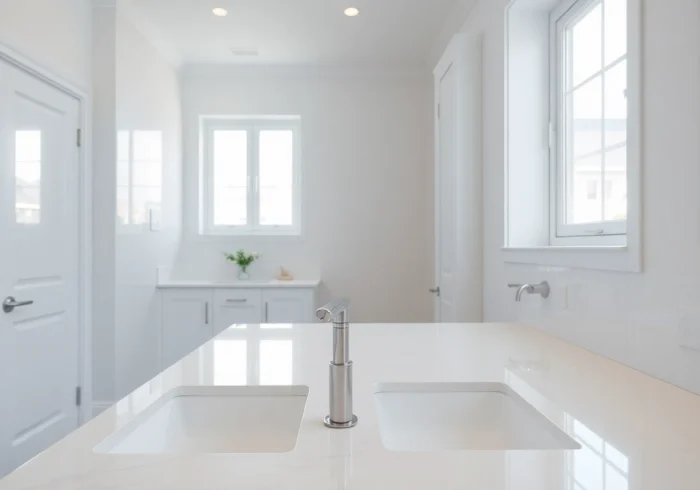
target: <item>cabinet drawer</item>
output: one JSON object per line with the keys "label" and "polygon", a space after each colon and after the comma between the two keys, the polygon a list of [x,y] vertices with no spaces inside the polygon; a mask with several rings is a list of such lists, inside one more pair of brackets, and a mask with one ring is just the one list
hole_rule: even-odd
{"label": "cabinet drawer", "polygon": [[217,289],[214,294],[214,302],[215,306],[224,306],[245,308],[254,306],[259,308],[262,303],[262,291],[259,289]]}
{"label": "cabinet drawer", "polygon": [[259,289],[222,289],[214,291],[214,310],[215,335],[235,324],[261,323],[262,319],[262,291]]}

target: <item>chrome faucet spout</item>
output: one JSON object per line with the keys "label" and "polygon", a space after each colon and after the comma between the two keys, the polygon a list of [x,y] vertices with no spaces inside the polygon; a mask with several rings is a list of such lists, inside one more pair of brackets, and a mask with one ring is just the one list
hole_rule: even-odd
{"label": "chrome faucet spout", "polygon": [[525,284],[525,285],[520,286],[516,294],[516,302],[520,302],[522,301],[522,297],[525,292],[527,292],[531,294],[533,292],[534,288],[533,286],[529,284]]}
{"label": "chrome faucet spout", "polygon": [[329,365],[330,375],[329,389],[330,413],[324,420],[325,426],[336,429],[351,428],[357,424],[358,419],[353,413],[353,407],[352,372],[353,364],[349,357],[349,325],[347,312],[348,300],[337,300],[317,310],[316,315],[321,321],[328,319],[333,323],[333,359]]}
{"label": "chrome faucet spout", "polygon": [[545,299],[549,297],[550,293],[550,285],[546,280],[541,283],[536,285],[528,284],[509,284],[508,287],[511,288],[517,288],[515,299],[516,302],[521,302],[524,293],[533,294],[539,294]]}

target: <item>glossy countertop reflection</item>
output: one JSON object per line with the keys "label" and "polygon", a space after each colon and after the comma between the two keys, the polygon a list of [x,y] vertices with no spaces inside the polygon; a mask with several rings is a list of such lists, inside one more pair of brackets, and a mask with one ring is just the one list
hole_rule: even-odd
{"label": "glossy countertop reflection", "polygon": [[[351,356],[355,364],[355,411],[360,420],[356,429],[336,431],[324,428],[323,417],[328,413],[328,364],[331,354],[332,328],[327,325],[242,325],[232,327],[0,482],[0,489],[172,489],[419,490],[697,490],[700,486],[700,397],[524,326],[464,324],[373,324],[351,325]],[[186,456],[133,456],[94,454],[95,446],[171,389],[182,386],[245,385],[306,385],[311,389],[296,448],[287,454],[229,454]],[[390,452],[382,446],[373,397],[374,382],[505,382],[583,446],[580,451],[463,451],[432,453]]]}

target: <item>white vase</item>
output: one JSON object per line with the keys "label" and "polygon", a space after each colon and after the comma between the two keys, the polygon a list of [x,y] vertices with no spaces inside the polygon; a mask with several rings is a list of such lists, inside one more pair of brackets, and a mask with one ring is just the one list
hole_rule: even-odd
{"label": "white vase", "polygon": [[250,277],[249,273],[248,273],[241,268],[239,266],[238,275],[238,279],[243,281],[244,280],[248,280],[251,278]]}

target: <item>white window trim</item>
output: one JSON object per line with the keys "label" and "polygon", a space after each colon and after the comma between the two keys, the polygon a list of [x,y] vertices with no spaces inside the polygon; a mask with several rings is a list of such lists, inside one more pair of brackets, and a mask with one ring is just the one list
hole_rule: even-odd
{"label": "white window trim", "polygon": [[[552,243],[550,231],[549,244],[544,246],[520,246],[510,242],[509,234],[508,207],[508,169],[510,156],[506,145],[506,195],[505,244],[502,249],[504,262],[511,263],[629,272],[642,272],[642,179],[642,156],[641,145],[642,123],[642,13],[641,0],[628,0],[628,48],[627,59],[628,81],[627,95],[628,101],[627,177],[628,185],[628,210],[626,243],[615,242],[615,237],[588,236],[566,241],[566,246],[559,243]],[[506,119],[505,130],[507,143],[509,135],[508,114],[508,54],[506,51]],[[512,0],[506,10],[505,47],[509,46],[508,37],[509,10],[517,3],[529,0]],[[549,202],[556,196],[555,179],[547,175],[550,191]],[[565,11],[578,0],[565,0],[555,10],[561,9]],[[550,224],[555,217],[552,212],[555,206],[550,205],[548,210],[542,210],[549,214]],[[550,45],[553,49],[556,45],[553,40]],[[550,160],[550,173],[552,164]]]}
{"label": "white window trim", "polygon": [[[301,166],[301,119],[297,116],[200,116],[200,193],[199,234],[211,236],[297,236],[301,234],[302,205],[301,200],[302,173]],[[213,221],[213,161],[212,154],[213,132],[217,130],[235,130],[248,129],[248,176],[249,180],[248,207],[248,224],[244,226],[214,226]],[[259,225],[259,200],[258,169],[256,163],[258,159],[258,135],[261,130],[291,130],[293,134],[294,153],[293,160],[292,218],[294,223],[290,226]],[[249,192],[252,186],[254,192]]]}
{"label": "white window trim", "polygon": [[[564,108],[562,104],[564,85],[562,78],[562,67],[565,62],[564,44],[562,34],[571,21],[590,11],[601,0],[566,0],[550,13],[550,89],[551,102],[550,107],[550,122],[552,133],[552,139],[550,147],[550,157],[551,173],[554,177],[551,181],[551,193],[550,244],[554,246],[574,246],[597,245],[622,246],[626,245],[627,221],[615,221],[593,222],[581,224],[565,224],[563,220],[566,203],[562,196],[566,176],[561,170],[561,164],[565,159],[563,153],[564,149],[561,132],[564,127]],[[604,65],[598,73],[594,74],[590,78],[600,75],[627,57],[627,52],[624,56],[610,64]],[[601,152],[605,153],[610,148],[601,148]],[[604,56],[600,57],[604,64]],[[604,49],[604,37],[602,46]],[[605,104],[604,98],[601,103]]]}

